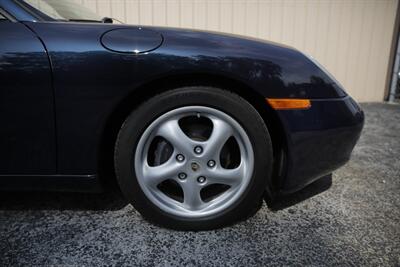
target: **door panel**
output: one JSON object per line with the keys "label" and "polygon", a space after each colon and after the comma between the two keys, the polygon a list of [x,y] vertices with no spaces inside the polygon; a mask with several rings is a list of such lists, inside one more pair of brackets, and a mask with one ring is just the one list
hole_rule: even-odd
{"label": "door panel", "polygon": [[24,24],[5,21],[0,21],[0,174],[56,174],[56,149],[54,103],[51,81],[51,69],[47,54],[40,40]]}

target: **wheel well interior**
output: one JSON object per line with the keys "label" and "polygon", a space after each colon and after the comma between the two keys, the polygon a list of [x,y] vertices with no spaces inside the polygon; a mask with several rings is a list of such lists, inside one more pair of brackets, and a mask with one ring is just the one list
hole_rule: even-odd
{"label": "wheel well interior", "polygon": [[216,87],[231,91],[239,95],[252,104],[262,117],[268,128],[273,146],[274,166],[273,165],[272,187],[268,193],[269,198],[273,192],[280,187],[282,181],[286,151],[286,140],[282,125],[276,113],[266,102],[263,96],[258,93],[247,85],[232,79],[208,74],[191,74],[189,75],[183,75],[171,76],[152,81],[142,85],[137,88],[121,102],[109,117],[106,123],[101,140],[99,152],[99,169],[98,171],[99,177],[106,188],[112,187],[117,188],[113,163],[114,145],[120,128],[124,121],[134,108],[153,96],[168,90],[186,86],[205,86]]}

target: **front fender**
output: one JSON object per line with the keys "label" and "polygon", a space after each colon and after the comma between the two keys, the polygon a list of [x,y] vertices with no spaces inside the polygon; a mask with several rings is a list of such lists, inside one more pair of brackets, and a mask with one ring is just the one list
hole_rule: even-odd
{"label": "front fender", "polygon": [[242,82],[266,98],[290,97],[295,98],[336,98],[344,95],[343,91],[317,66],[301,53],[293,49],[257,40],[207,32],[150,27],[142,27],[162,34],[163,40],[162,45],[151,51],[143,49],[143,53],[123,53],[107,50],[101,43],[101,38],[104,33],[117,28],[135,29],[137,26],[90,23],[67,23],[25,22],[26,26],[32,29],[44,42],[52,64],[53,80],[57,120],[58,172],[65,174],[92,174],[98,171],[98,149],[102,132],[108,118],[117,105],[128,95],[137,94],[136,88],[145,81],[149,81],[172,74],[185,73],[211,73]]}
{"label": "front fender", "polygon": [[240,80],[267,98],[307,98],[311,99],[344,97],[346,94],[339,84],[325,71],[302,53],[292,48],[272,43],[254,39],[210,32],[196,31],[177,29],[151,28],[163,34],[164,42],[162,46],[151,54],[138,58],[140,67],[144,75],[159,75],[164,72],[192,72],[197,73],[210,72]]}

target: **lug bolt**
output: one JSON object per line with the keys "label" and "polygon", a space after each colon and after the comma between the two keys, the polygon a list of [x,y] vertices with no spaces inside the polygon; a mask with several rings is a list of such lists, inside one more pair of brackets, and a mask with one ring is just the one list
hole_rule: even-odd
{"label": "lug bolt", "polygon": [[211,168],[215,166],[215,164],[216,164],[214,160],[210,160],[207,162],[207,166]]}
{"label": "lug bolt", "polygon": [[176,157],[176,159],[178,162],[182,162],[186,159],[185,158],[182,154],[178,154]]}
{"label": "lug bolt", "polygon": [[194,148],[194,152],[197,154],[201,154],[203,151],[202,147],[201,146],[197,146]]}
{"label": "lug bolt", "polygon": [[179,173],[178,176],[178,178],[182,180],[187,178],[187,177],[186,173]]}
{"label": "lug bolt", "polygon": [[207,179],[203,176],[199,176],[197,179],[198,182],[200,183],[204,183],[206,180]]}

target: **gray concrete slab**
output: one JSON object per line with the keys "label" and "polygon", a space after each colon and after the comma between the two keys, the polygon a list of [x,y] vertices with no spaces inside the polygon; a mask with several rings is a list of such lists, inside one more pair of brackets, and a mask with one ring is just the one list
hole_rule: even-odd
{"label": "gray concrete slab", "polygon": [[46,193],[0,193],[0,266],[11,265],[149,265],[154,266],[199,265],[206,266],[313,265],[400,266],[400,105],[378,104],[363,104],[366,115],[366,125],[360,141],[356,147],[351,161],[333,174],[332,184],[328,190],[324,191],[331,184],[329,178],[323,179],[298,193],[279,201],[272,210],[264,205],[254,217],[231,227],[207,232],[178,232],[156,227],[143,220],[133,208],[114,196]]}

